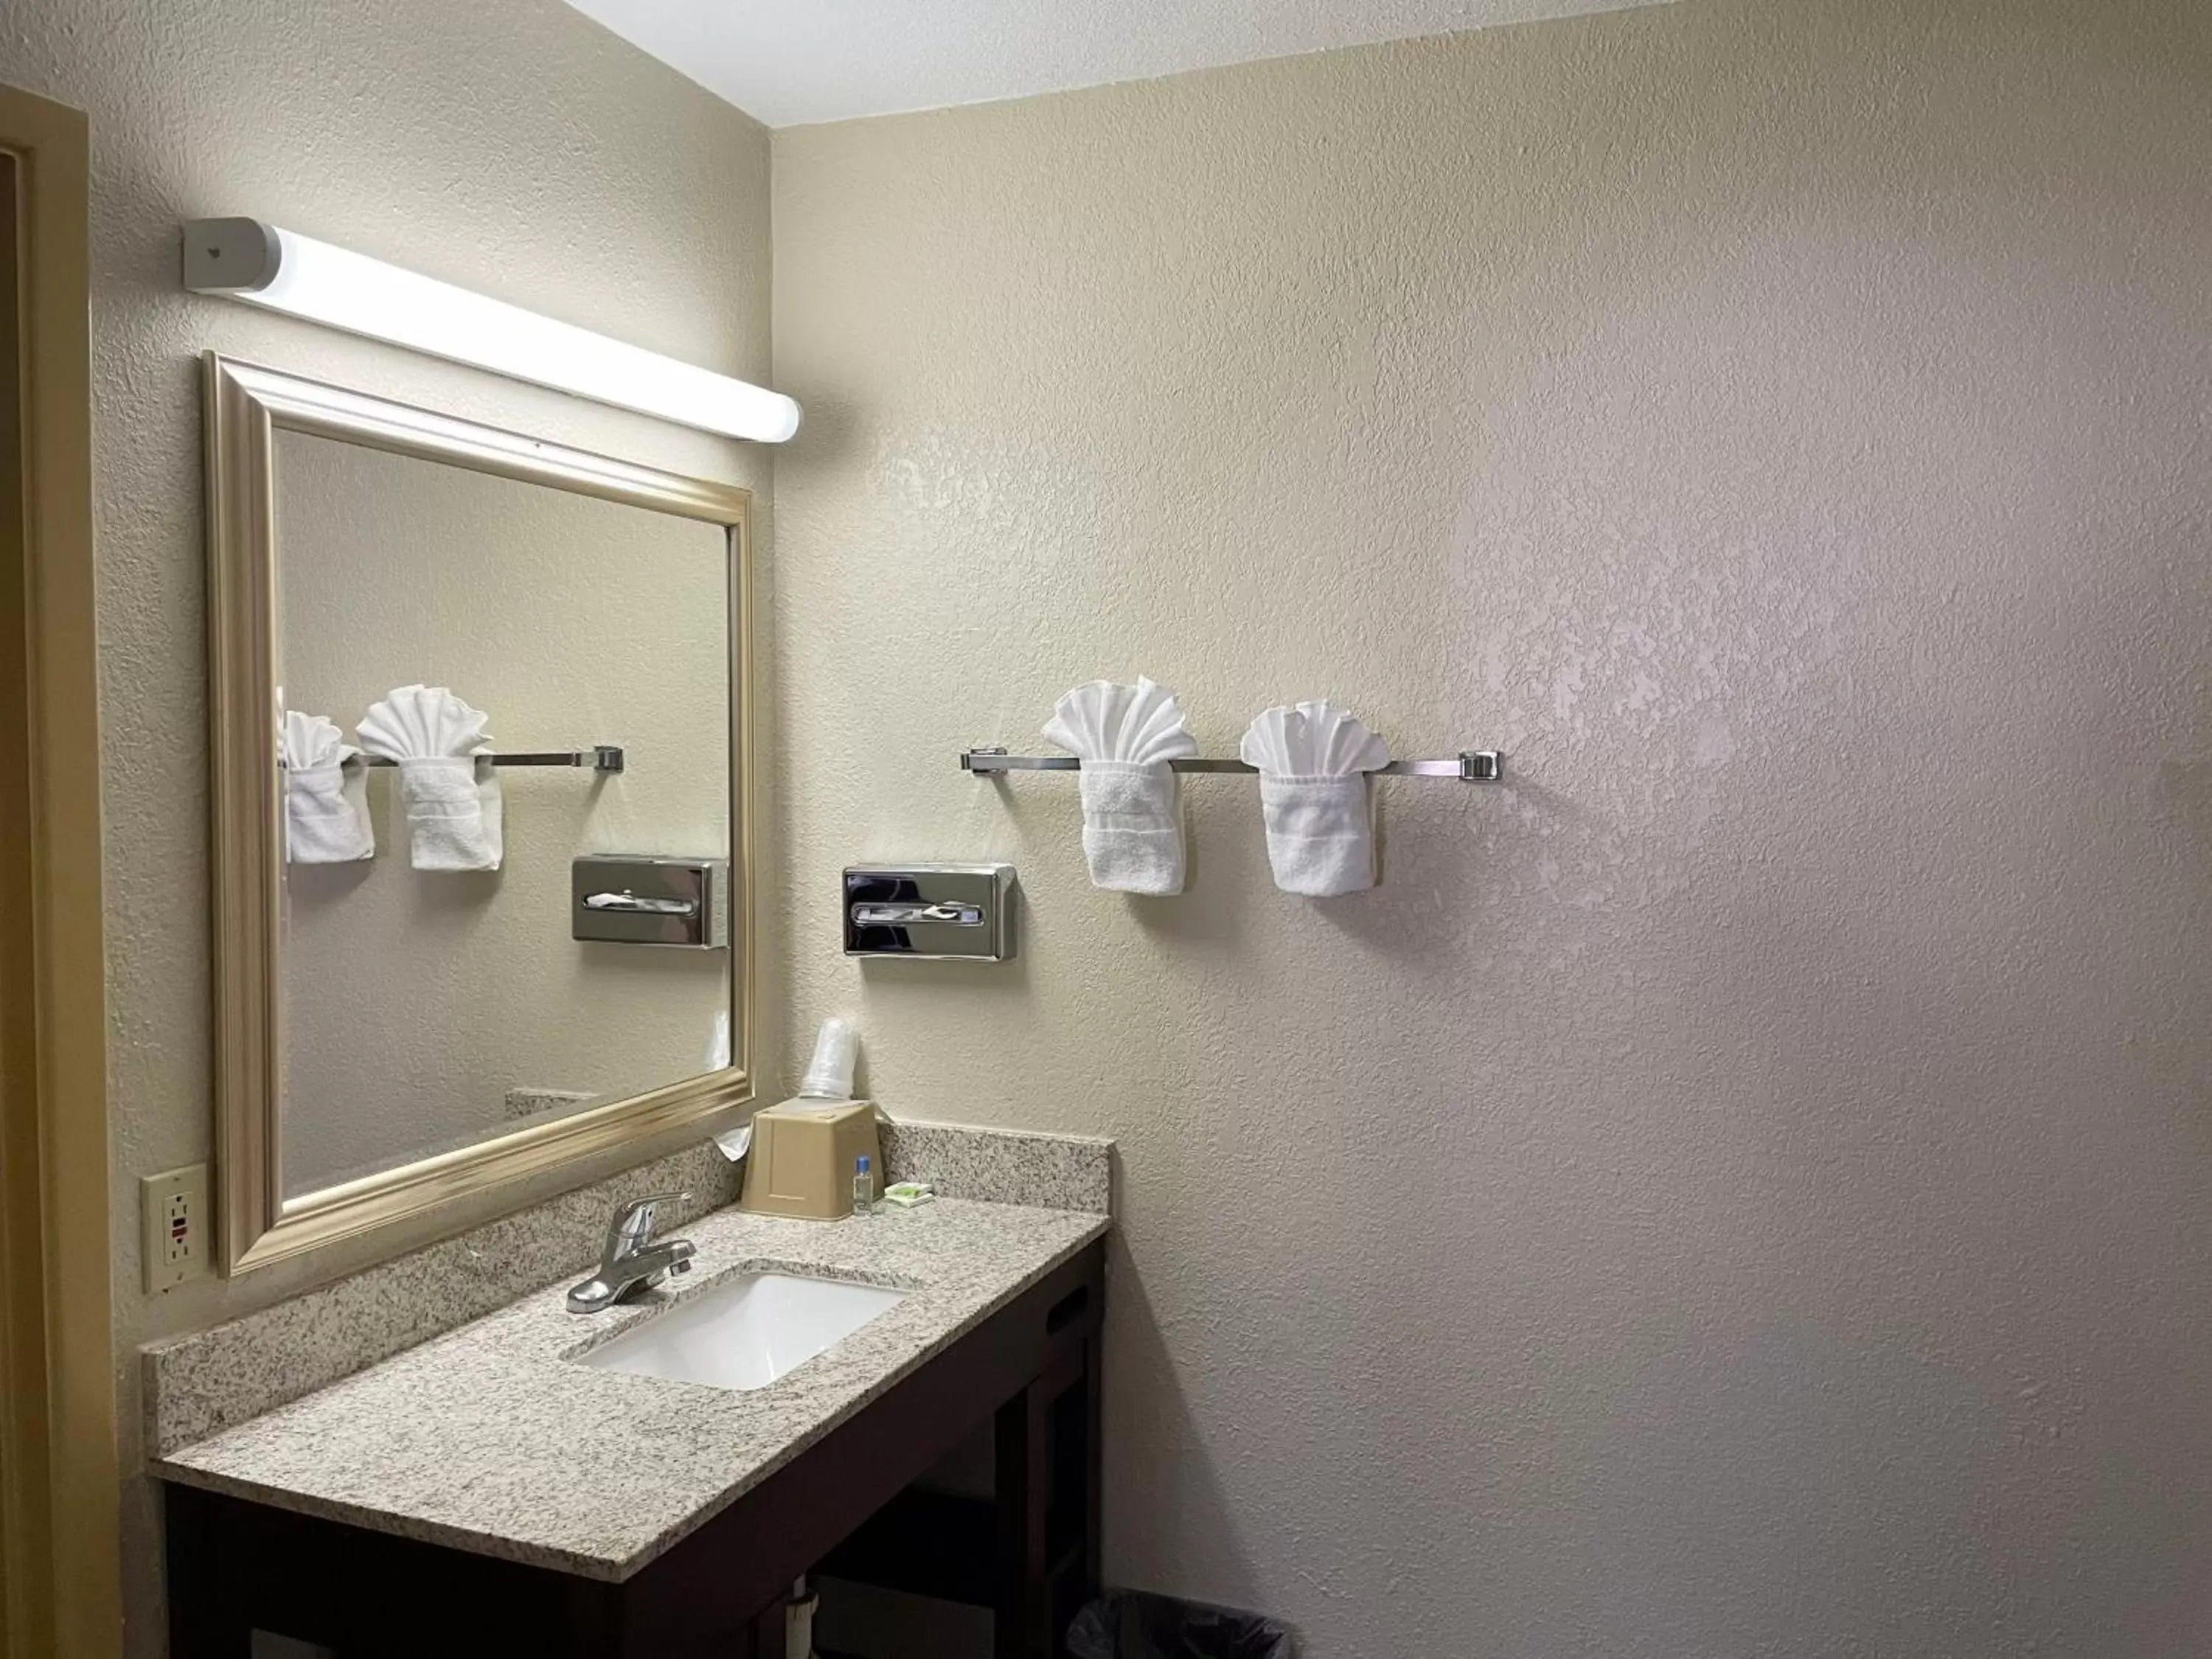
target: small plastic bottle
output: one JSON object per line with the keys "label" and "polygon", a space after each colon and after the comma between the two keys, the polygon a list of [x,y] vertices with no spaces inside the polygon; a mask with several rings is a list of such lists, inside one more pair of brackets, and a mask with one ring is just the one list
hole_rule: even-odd
{"label": "small plastic bottle", "polygon": [[870,1214],[874,1200],[873,1181],[870,1158],[866,1154],[857,1157],[853,1181],[853,1213],[856,1218]]}

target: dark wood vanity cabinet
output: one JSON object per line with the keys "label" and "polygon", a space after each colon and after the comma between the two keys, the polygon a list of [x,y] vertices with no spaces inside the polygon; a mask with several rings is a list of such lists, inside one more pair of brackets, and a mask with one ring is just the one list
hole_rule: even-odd
{"label": "dark wood vanity cabinet", "polygon": [[[782,1659],[782,1606],[794,1580],[810,1571],[984,1606],[994,1610],[996,1659],[1053,1659],[1069,1620],[1098,1581],[1099,1396],[1103,1244],[1093,1243],[627,1579],[614,1583],[415,1540],[182,1485],[167,1486],[167,1565],[173,1659],[247,1659],[256,1628],[324,1645],[348,1658]],[[988,1422],[994,1448],[994,1497],[968,1499],[915,1488],[915,1478]],[[630,1476],[606,1469],[611,1491]]]}

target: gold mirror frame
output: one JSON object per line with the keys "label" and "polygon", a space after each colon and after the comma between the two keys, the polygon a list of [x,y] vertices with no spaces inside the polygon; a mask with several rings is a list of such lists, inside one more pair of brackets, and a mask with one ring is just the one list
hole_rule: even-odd
{"label": "gold mirror frame", "polygon": [[[224,358],[210,351],[205,362],[217,1156],[223,1272],[233,1275],[601,1153],[631,1139],[696,1122],[751,1099],[750,1050],[755,994],[750,491],[661,471]],[[278,928],[282,915],[283,804],[271,732],[276,696],[274,435],[278,430],[304,433],[720,525],[728,532],[732,650],[730,739],[732,1066],[289,1200],[282,1193]]]}

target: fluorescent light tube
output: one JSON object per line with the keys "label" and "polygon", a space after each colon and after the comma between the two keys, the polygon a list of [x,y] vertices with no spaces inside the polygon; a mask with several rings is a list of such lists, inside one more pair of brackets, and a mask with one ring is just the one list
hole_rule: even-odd
{"label": "fluorescent light tube", "polygon": [[797,431],[801,412],[793,398],[252,219],[222,218],[188,222],[184,234],[184,284],[190,292],[216,294],[443,359],[708,431],[758,441],[783,442]]}

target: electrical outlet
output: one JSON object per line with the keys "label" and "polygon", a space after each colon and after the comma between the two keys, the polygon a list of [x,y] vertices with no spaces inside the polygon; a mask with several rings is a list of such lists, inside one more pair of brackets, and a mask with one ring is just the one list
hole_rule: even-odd
{"label": "electrical outlet", "polygon": [[208,1194],[208,1165],[201,1164],[141,1178],[142,1257],[144,1287],[149,1293],[161,1291],[210,1273],[207,1236],[210,1222]]}

